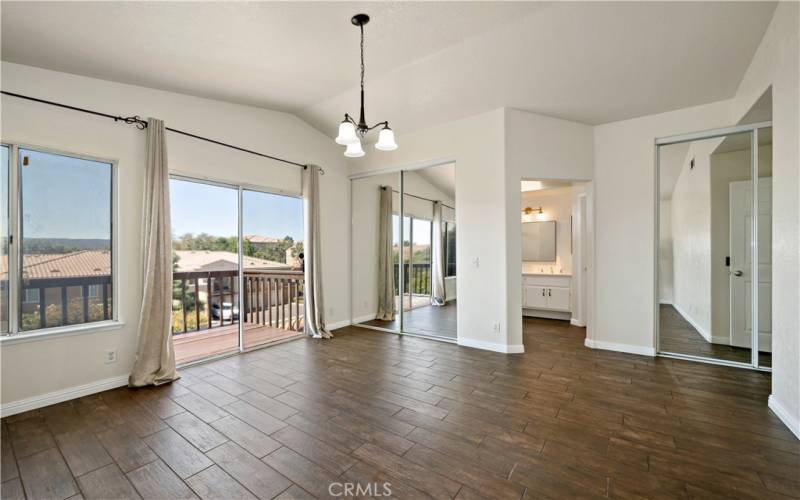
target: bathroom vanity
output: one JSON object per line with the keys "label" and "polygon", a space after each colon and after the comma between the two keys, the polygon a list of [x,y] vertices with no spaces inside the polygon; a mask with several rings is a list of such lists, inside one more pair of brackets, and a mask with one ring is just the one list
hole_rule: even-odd
{"label": "bathroom vanity", "polygon": [[528,316],[567,320],[571,320],[571,275],[567,274],[541,273],[523,273],[522,281],[523,289],[523,315]]}

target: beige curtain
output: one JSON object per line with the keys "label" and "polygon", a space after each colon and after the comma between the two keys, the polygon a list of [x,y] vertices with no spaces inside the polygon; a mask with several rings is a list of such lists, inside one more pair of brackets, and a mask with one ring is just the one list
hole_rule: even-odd
{"label": "beige curtain", "polygon": [[168,164],[164,122],[150,117],[147,128],[146,159],[142,236],[144,257],[143,300],[138,327],[138,343],[136,359],[129,380],[129,386],[134,387],[165,384],[179,378],[175,365],[175,359],[171,334],[172,284],[172,260]]}
{"label": "beige curtain", "polygon": [[445,282],[444,284],[445,263],[443,233],[442,204],[438,201],[433,202],[432,244],[431,263],[432,261],[431,278],[432,289],[431,302],[433,306],[443,306],[445,303]]}
{"label": "beige curtain", "polygon": [[305,255],[305,287],[304,292],[306,328],[308,333],[315,338],[330,338],[334,336],[325,327],[322,279],[320,233],[319,186],[320,167],[313,165],[307,165],[303,172],[303,195],[304,201],[305,235],[304,249]]}
{"label": "beige curtain", "polygon": [[378,304],[377,319],[392,322],[395,318],[395,307],[394,286],[393,239],[392,210],[393,192],[390,187],[382,186],[380,191],[378,245]]}

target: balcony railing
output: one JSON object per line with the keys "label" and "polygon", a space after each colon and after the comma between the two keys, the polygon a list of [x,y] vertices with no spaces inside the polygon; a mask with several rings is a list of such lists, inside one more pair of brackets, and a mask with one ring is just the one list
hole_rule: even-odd
{"label": "balcony railing", "polygon": [[173,335],[212,329],[236,323],[242,318],[247,326],[263,326],[290,331],[304,331],[304,276],[302,271],[259,270],[249,270],[244,273],[243,311],[239,312],[239,292],[238,271],[190,272],[173,272]]}
{"label": "balcony railing", "polygon": [[[26,330],[107,320],[113,317],[111,294],[112,279],[110,275],[88,277],[31,279],[23,281],[21,311],[22,329]],[[37,293],[34,300],[26,300],[32,295],[27,292],[35,289]],[[57,290],[57,295],[53,296],[52,290]]]}
{"label": "balcony railing", "polygon": [[[403,264],[403,273],[406,295],[410,289],[412,294],[427,295],[431,293],[431,267],[429,263],[414,263],[413,266],[409,263]],[[394,266],[395,276],[398,276],[400,264],[395,263]],[[395,295],[399,295],[399,284],[396,278],[395,283]]]}

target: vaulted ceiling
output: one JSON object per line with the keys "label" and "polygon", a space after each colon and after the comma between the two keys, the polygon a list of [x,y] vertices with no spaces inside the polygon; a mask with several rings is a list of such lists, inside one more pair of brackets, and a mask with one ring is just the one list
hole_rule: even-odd
{"label": "vaulted ceiling", "polygon": [[1,3],[3,60],[98,78],[163,89],[295,113],[332,138],[344,112],[358,112],[358,30],[349,23],[353,13],[366,12],[373,18],[366,28],[366,81],[368,122],[388,119],[398,134],[505,106],[595,124],[671,110],[732,97],[769,23],[775,6],[773,2],[540,2],[20,2]]}

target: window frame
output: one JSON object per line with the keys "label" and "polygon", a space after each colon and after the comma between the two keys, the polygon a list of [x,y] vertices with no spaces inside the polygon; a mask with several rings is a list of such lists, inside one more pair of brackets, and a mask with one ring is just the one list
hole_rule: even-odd
{"label": "window frame", "polygon": [[[13,140],[0,140],[0,144],[9,147],[9,231],[10,241],[8,258],[9,284],[9,332],[0,333],[0,343],[7,344],[40,340],[57,335],[72,335],[100,331],[121,329],[125,324],[121,308],[122,300],[119,283],[119,269],[120,253],[118,232],[119,224],[119,189],[118,160],[106,158]],[[20,325],[23,295],[21,278],[22,256],[19,250],[22,224],[21,167],[19,160],[20,149],[108,164],[111,168],[110,236],[111,256],[111,318],[107,320],[26,330],[22,330]]]}

